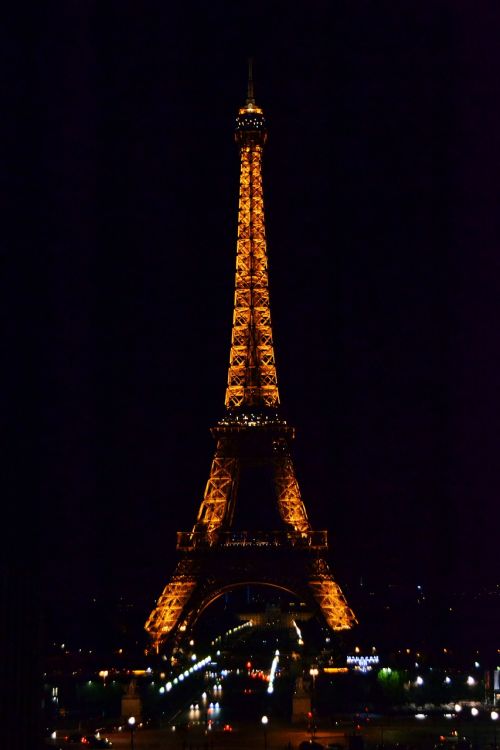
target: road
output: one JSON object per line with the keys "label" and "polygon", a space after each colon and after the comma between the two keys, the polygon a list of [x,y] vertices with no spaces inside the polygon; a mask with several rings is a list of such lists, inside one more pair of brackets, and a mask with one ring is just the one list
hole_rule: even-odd
{"label": "road", "polygon": [[[265,737],[263,727],[257,722],[242,722],[231,732],[216,730],[206,734],[203,725],[196,725],[187,730],[166,728],[159,730],[138,730],[134,736],[134,750],[243,750],[259,748],[270,750],[297,750],[299,743],[312,737],[305,726],[294,726],[282,721],[269,721]],[[420,748],[424,750],[432,750],[440,735],[450,734],[450,723],[442,719],[428,719],[424,721],[418,721],[412,718],[383,720],[382,718],[365,726],[357,733],[363,737],[365,747],[374,748],[383,746],[388,750],[399,748]],[[325,726],[319,726],[315,738],[322,744],[334,743],[348,748],[351,728],[346,726],[337,729]],[[477,750],[493,749],[494,735],[490,724],[482,722],[476,726],[475,736],[470,736]],[[115,732],[109,735],[115,749],[131,750],[131,738],[128,732]]]}

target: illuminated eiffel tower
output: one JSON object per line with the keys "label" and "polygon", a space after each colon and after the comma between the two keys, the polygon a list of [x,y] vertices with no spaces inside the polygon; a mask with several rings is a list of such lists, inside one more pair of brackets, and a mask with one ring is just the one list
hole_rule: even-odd
{"label": "illuminated eiffel tower", "polygon": [[[294,430],[281,416],[271,322],[262,181],[262,155],[267,136],[266,124],[262,109],[255,102],[250,64],[247,98],[236,119],[235,139],[240,151],[240,183],[234,307],[229,367],[224,416],[211,431],[217,446],[195,526],[190,532],[177,532],[178,564],[145,625],[155,649],[159,650],[167,641],[176,644],[191,631],[202,612],[223,593],[242,585],[263,584],[291,593],[324,618],[331,630],[351,629],[356,620],[326,562],[327,532],[312,530],[301,495],[290,451]],[[273,476],[274,498],[280,519],[280,530],[248,531],[237,530],[233,524],[242,472],[257,471],[264,465]],[[255,506],[263,500],[261,492],[251,500]]]}

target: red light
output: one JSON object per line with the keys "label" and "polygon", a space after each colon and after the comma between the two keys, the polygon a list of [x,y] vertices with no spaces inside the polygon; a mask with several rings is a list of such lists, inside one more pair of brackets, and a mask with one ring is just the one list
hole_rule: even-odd
{"label": "red light", "polygon": [[250,661],[248,663],[247,661],[246,667],[247,669],[251,669],[252,665]]}

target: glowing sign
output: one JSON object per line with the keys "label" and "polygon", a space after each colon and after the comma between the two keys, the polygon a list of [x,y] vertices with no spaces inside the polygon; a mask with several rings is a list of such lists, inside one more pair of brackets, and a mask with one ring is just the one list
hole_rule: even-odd
{"label": "glowing sign", "polygon": [[348,670],[349,671],[347,667],[326,667],[322,670],[327,674],[342,673],[348,673]]}
{"label": "glowing sign", "polygon": [[377,655],[368,656],[356,655],[348,655],[346,658],[346,664],[350,666],[357,670],[363,672],[371,671],[374,665],[379,665],[379,656]]}

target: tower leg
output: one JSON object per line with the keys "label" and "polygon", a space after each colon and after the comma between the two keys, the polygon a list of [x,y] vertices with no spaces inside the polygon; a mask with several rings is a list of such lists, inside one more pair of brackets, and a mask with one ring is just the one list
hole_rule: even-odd
{"label": "tower leg", "polygon": [[145,628],[151,636],[154,648],[158,649],[161,642],[168,636],[178,623],[182,613],[197,584],[197,578],[193,561],[183,560],[178,563],[174,574],[162,593],[155,608],[146,622]]}
{"label": "tower leg", "polygon": [[352,628],[357,622],[354,614],[348,605],[346,600],[339,586],[334,580],[329,568],[328,563],[322,559],[317,559],[313,564],[311,573],[308,584],[315,600],[318,604],[327,623],[334,630],[342,630]]}

